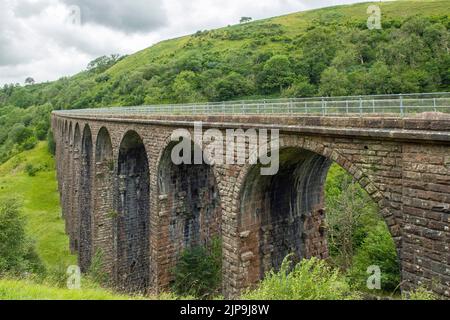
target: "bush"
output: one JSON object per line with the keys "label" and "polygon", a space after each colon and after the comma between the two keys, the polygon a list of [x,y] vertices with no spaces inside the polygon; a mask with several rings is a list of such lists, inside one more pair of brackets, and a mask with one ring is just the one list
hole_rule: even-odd
{"label": "bush", "polygon": [[28,272],[32,272],[39,273],[44,272],[44,268],[35,250],[34,243],[25,235],[25,219],[20,213],[20,207],[17,201],[13,199],[0,199],[0,274],[5,273],[19,275]]}
{"label": "bush", "polygon": [[21,144],[21,148],[24,150],[30,150],[32,149],[37,145],[38,141],[36,137],[34,136],[32,136],[27,139]]}
{"label": "bush", "polygon": [[419,288],[413,291],[403,295],[403,299],[405,300],[409,300],[428,301],[436,300],[438,299],[435,294],[423,287],[419,287]]}
{"label": "bush", "polygon": [[388,230],[384,222],[380,222],[377,227],[370,231],[354,258],[354,263],[352,268],[348,274],[351,276],[352,282],[357,288],[364,289],[366,286],[368,276],[367,271],[368,267],[374,265],[379,266],[381,270],[381,282],[382,290],[387,291],[393,291],[398,288],[401,280],[400,277],[400,268],[397,256],[395,245],[391,235]]}
{"label": "bush", "polygon": [[27,164],[25,167],[25,171],[28,175],[28,176],[32,177],[36,176],[36,175],[40,170],[40,168],[38,167],[36,167],[31,164]]}
{"label": "bush", "polygon": [[102,250],[97,250],[94,255],[92,259],[91,265],[90,265],[88,273],[89,278],[95,283],[102,285],[107,285],[110,279],[109,280],[109,276],[104,270],[104,265],[103,260],[104,254]]}
{"label": "bush", "polygon": [[327,214],[328,238],[331,259],[335,265],[346,271],[353,265],[354,256],[371,230],[377,226],[379,222],[385,222],[379,215],[377,206],[370,197],[353,178],[343,169],[337,165],[333,165],[330,170],[327,178],[326,189],[326,210]]}
{"label": "bush", "polygon": [[211,248],[207,248],[202,246],[198,246],[184,250],[174,270],[175,279],[173,283],[172,287],[176,294],[184,296],[193,296],[202,299],[207,299],[212,297],[218,293],[221,287],[222,275],[222,245],[219,239],[212,240]]}
{"label": "bush", "polygon": [[308,260],[304,260],[298,264],[291,271],[291,266],[290,255],[284,261],[279,272],[272,271],[268,273],[257,289],[248,291],[242,296],[243,299],[256,300],[346,300],[359,298],[356,294],[351,292],[350,287],[347,283],[344,276],[340,274],[338,270],[330,267],[325,261],[314,258]]}
{"label": "bush", "polygon": [[11,130],[9,134],[9,139],[14,143],[21,144],[25,142],[25,141],[33,136],[33,131],[22,124],[18,122]]}

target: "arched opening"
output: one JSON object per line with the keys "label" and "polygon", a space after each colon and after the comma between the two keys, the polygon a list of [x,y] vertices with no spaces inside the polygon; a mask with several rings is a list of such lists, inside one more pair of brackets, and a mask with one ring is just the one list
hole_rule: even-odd
{"label": "arched opening", "polygon": [[63,137],[65,143],[68,143],[69,139],[68,132],[68,124],[67,119],[64,123],[63,135],[64,139]]}
{"label": "arched opening", "polygon": [[248,280],[250,284],[258,281],[270,270],[279,268],[284,258],[289,254],[293,253],[296,260],[312,256],[327,257],[327,250],[325,236],[322,226],[324,217],[323,192],[323,186],[331,161],[321,156],[311,152],[294,148],[287,148],[280,151],[280,169],[277,175],[271,176],[260,176],[260,166],[255,166],[249,171],[241,197],[241,214],[239,223],[242,245],[248,251],[243,255],[252,261],[248,272]]}
{"label": "arched opening", "polygon": [[[329,248],[330,223],[327,218],[326,211],[330,211],[327,206],[337,204],[326,200],[325,191],[329,178],[330,166],[332,174],[342,174],[338,179],[349,176],[343,169],[333,164],[333,161],[322,155],[297,147],[288,147],[280,150],[280,170],[275,176],[260,176],[260,166],[252,166],[246,176],[241,194],[240,209],[240,216],[238,221],[241,253],[241,264],[244,268],[245,278],[244,286],[254,286],[269,270],[278,270],[287,255],[292,254],[293,260],[297,262],[305,258],[317,257],[328,260],[332,263],[337,262],[330,255],[336,247]],[[347,224],[332,225],[337,228],[352,228],[350,221],[345,221],[352,219],[351,213],[339,222]],[[355,210],[355,216],[364,205],[364,202],[359,202],[360,208],[351,207]],[[338,208],[331,213],[334,220],[340,213]],[[360,185],[350,192],[363,192]],[[372,202],[369,195],[365,193],[364,201]],[[351,183],[357,184],[350,176]],[[382,218],[378,217],[382,223],[386,226]],[[394,243],[386,228],[390,240]],[[343,206],[344,211],[350,208]],[[355,236],[350,234],[349,238]]]}
{"label": "arched opening", "polygon": [[110,135],[106,128],[102,127],[97,136],[95,155],[95,189],[96,197],[94,200],[94,238],[95,250],[94,254],[100,251],[102,259],[103,268],[107,273],[112,273],[112,264],[114,260],[113,254],[115,246],[115,240],[113,237],[113,223],[114,215],[110,214],[114,211],[113,204],[114,167],[113,150]]}
{"label": "arched opening", "polygon": [[164,149],[160,161],[158,171],[159,208],[164,220],[161,225],[166,226],[167,230],[162,231],[168,236],[166,255],[168,263],[167,276],[172,282],[173,278],[171,271],[176,265],[179,257],[184,250],[199,247],[210,249],[212,242],[221,238],[221,205],[218,186],[214,175],[213,168],[205,163],[201,164],[194,164],[194,154],[199,151],[197,146],[192,143],[191,148],[191,164],[184,164],[176,165],[172,160],[172,152],[177,142],[172,142]]}
{"label": "arched opening", "polygon": [[69,145],[73,145],[73,131],[72,122],[70,122],[69,127],[68,135],[68,139]]}
{"label": "arched opening", "polygon": [[80,174],[81,167],[80,162],[80,153],[82,142],[81,131],[78,122],[75,126],[73,141],[73,161],[72,170],[70,174],[73,178],[70,186],[73,191],[73,200],[69,209],[69,216],[65,218],[69,220],[67,223],[69,227],[70,243],[71,252],[73,253],[78,252],[79,246],[79,220],[78,218],[79,206]]}
{"label": "arched opening", "polygon": [[[70,195],[72,190],[72,181],[73,175],[64,175],[64,184],[63,195],[66,200],[62,200],[63,204],[63,210],[62,215],[66,222],[66,232],[69,233],[69,228],[68,223],[69,219],[67,217],[71,208],[72,197],[68,195]],[[72,172],[73,154],[73,129],[72,124],[70,121],[67,142],[68,140],[67,155],[67,161],[63,161],[63,172]]]}
{"label": "arched opening", "polygon": [[117,171],[118,175],[116,190],[117,215],[117,282],[119,286],[126,290],[137,292],[143,292],[148,288],[149,282],[149,249],[150,225],[149,221],[150,217],[149,172],[149,164],[144,144],[139,135],[135,131],[130,131],[125,136],[120,146]]}
{"label": "arched opening", "polygon": [[92,252],[92,208],[91,204],[92,198],[92,167],[93,147],[91,130],[86,124],[83,133],[80,163],[81,169],[80,181],[79,198],[79,247],[78,255],[80,267],[83,272],[87,272],[91,264]]}

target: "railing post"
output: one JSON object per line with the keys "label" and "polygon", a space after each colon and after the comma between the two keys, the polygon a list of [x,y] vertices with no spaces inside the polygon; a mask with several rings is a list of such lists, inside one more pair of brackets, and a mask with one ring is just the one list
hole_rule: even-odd
{"label": "railing post", "polygon": [[349,112],[349,102],[350,101],[346,100],[346,113],[348,116]]}
{"label": "railing post", "polygon": [[376,113],[375,100],[374,98],[372,101],[373,109],[373,113]]}
{"label": "railing post", "polygon": [[403,118],[404,114],[404,108],[403,101],[403,97],[404,96],[400,95],[400,113]]}
{"label": "railing post", "polygon": [[360,98],[360,102],[359,106],[360,112],[360,116],[362,116],[363,112],[363,101],[361,96]]}
{"label": "railing post", "polygon": [[305,113],[308,114],[309,113],[308,110],[308,102],[305,102]]}
{"label": "railing post", "polygon": [[434,112],[437,112],[437,107],[436,98],[433,98],[433,104]]}

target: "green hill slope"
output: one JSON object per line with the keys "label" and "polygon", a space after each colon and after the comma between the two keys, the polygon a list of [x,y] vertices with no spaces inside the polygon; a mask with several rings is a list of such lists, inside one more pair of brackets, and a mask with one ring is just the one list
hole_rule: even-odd
{"label": "green hill slope", "polygon": [[[4,164],[0,166],[0,197],[4,196],[13,197],[19,200],[23,205],[22,211],[26,218],[27,222],[27,232],[36,242],[37,250],[39,255],[47,267],[51,269],[62,268],[63,271],[70,265],[76,264],[76,257],[70,254],[69,249],[69,242],[64,230],[64,222],[61,216],[61,211],[55,176],[54,164],[54,160],[48,152],[46,143],[41,142],[35,149],[19,154]],[[29,176],[25,169],[28,164],[32,164],[38,171],[35,176]]]}
{"label": "green hill slope", "polygon": [[[69,265],[77,265],[76,257],[70,254],[68,238],[64,231],[64,222],[61,218],[61,209],[59,203],[54,165],[54,160],[48,152],[47,143],[41,142],[32,150],[21,153],[0,166],[0,198],[6,197],[18,199],[23,206],[21,211],[26,218],[26,232],[36,243],[37,252],[46,267],[48,280],[40,277],[32,277],[24,280],[0,278],[0,300],[47,300],[51,299],[64,300],[118,300],[141,299],[143,298],[118,294],[103,288],[88,278],[83,278],[81,282],[82,290],[70,290],[60,287],[65,282],[60,279]],[[162,295],[157,299],[176,299],[170,295]],[[27,171],[32,172],[30,163],[36,172],[34,176],[30,176]]]}
{"label": "green hill slope", "polygon": [[296,97],[450,91],[450,17],[450,0],[433,1],[411,1],[373,2],[381,7],[383,30],[367,30],[368,3],[332,7],[292,14],[214,30],[200,31],[192,35],[164,41],[127,57],[103,57],[90,64],[89,69],[74,76],[52,82],[23,87],[10,85],[0,90],[0,163],[21,151],[33,146],[37,139],[42,140],[49,128],[48,117],[51,110],[95,107],[228,100],[262,97]]}

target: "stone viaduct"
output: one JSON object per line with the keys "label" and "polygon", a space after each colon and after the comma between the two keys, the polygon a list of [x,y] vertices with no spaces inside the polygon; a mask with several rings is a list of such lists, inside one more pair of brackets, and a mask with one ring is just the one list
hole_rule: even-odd
{"label": "stone viaduct", "polygon": [[[80,268],[86,272],[96,252],[101,252],[105,270],[119,288],[132,291],[158,292],[167,288],[172,280],[171,270],[183,248],[199,244],[208,245],[216,236],[223,240],[223,293],[229,297],[236,297],[242,289],[256,283],[271,268],[278,267],[285,256],[293,252],[299,258],[317,257],[326,258],[328,254],[326,235],[323,185],[330,165],[335,162],[353,176],[378,205],[395,241],[401,266],[403,289],[408,290],[421,285],[428,285],[441,296],[450,298],[450,120],[421,117],[405,117],[373,115],[341,117],[336,116],[284,115],[132,115],[124,113],[53,112],[52,123],[56,144],[57,172],[62,208],[72,252],[78,252]],[[194,122],[202,121],[204,129],[215,128],[219,130],[259,128],[280,129],[280,172],[274,176],[262,176],[256,164],[174,165],[170,157],[174,144],[170,138],[174,129],[183,128],[192,131]]]}

